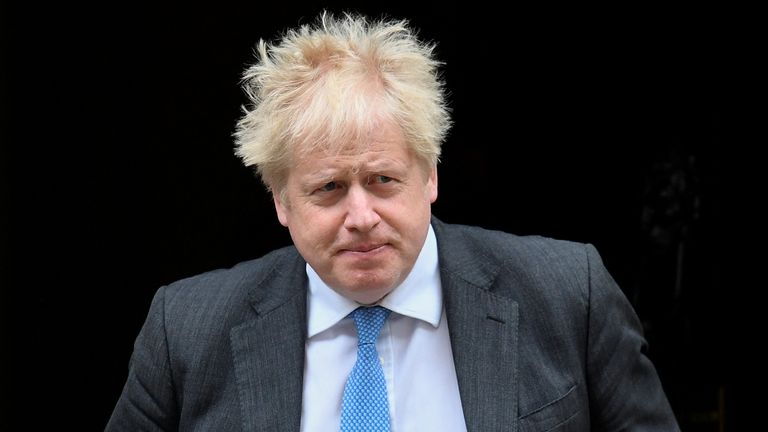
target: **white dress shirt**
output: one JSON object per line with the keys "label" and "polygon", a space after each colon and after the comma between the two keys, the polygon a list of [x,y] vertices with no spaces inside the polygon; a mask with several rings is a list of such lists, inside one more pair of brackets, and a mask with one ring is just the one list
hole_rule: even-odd
{"label": "white dress shirt", "polygon": [[[376,344],[387,385],[392,432],[425,431],[466,431],[443,304],[438,262],[436,237],[430,225],[425,243],[411,272],[403,283],[381,301],[380,305],[392,311],[381,331]],[[357,335],[354,322],[345,317],[360,305],[342,296],[325,284],[307,263],[306,269],[309,279],[308,308],[308,333],[304,373],[301,430],[306,432],[339,431],[343,390],[348,376],[356,360],[357,348]]]}

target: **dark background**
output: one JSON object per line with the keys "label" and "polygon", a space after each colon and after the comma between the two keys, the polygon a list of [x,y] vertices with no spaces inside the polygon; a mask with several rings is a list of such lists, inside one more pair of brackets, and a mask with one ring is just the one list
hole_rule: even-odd
{"label": "dark background", "polygon": [[[760,117],[752,108],[752,74],[762,51],[751,49],[758,32],[749,12],[708,8],[580,8],[498,9],[492,6],[404,2],[373,6],[331,1],[325,7],[409,19],[424,39],[437,41],[455,124],[446,143],[439,171],[440,195],[432,211],[445,221],[593,243],[642,318],[653,358],[682,427],[691,431],[742,430],[749,412],[742,382],[758,378],[742,374],[756,358],[746,350],[751,339],[748,308],[764,283],[752,278],[765,254],[755,236],[762,220],[751,205],[762,198],[756,187],[759,147],[765,144],[747,127]],[[262,4],[168,5],[85,5],[2,2],[2,135],[0,196],[2,256],[2,431],[19,422],[30,429],[70,426],[78,430],[102,430],[124,384],[131,349],[156,288],[173,280],[256,257],[290,242],[286,231],[277,223],[271,202],[257,179],[234,157],[231,134],[245,99],[238,80],[259,37],[271,39],[284,28],[311,21],[324,6],[288,3],[266,7]]]}

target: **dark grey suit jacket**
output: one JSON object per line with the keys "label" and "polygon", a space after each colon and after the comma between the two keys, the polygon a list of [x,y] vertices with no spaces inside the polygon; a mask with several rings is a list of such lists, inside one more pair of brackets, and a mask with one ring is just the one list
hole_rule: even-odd
{"label": "dark grey suit jacket", "polygon": [[[468,431],[674,431],[678,429],[655,370],[644,353],[646,346],[637,317],[592,246],[537,237],[520,237],[473,227],[445,224],[433,218],[439,253],[440,274],[462,405]],[[228,269],[209,272],[159,288],[135,345],[126,384],[107,427],[107,431],[170,430],[221,431],[298,431],[300,424],[306,331],[307,278],[304,261],[292,246]]]}

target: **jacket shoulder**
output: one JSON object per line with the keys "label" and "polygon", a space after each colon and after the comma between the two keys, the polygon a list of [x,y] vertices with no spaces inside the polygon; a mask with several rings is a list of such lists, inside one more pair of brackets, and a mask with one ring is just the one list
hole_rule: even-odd
{"label": "jacket shoulder", "polygon": [[534,235],[521,236],[501,231],[466,225],[446,224],[432,221],[436,232],[443,271],[479,286],[487,286],[492,293],[526,303],[585,305],[588,296],[590,273],[595,269],[603,269],[602,262],[595,248],[589,244]]}
{"label": "jacket shoulder", "polygon": [[259,287],[270,286],[265,281],[286,266],[296,262],[299,256],[294,246],[288,246],[271,252],[259,258],[238,263],[232,267],[213,270],[176,281],[162,288],[164,297],[166,314],[175,315],[204,316],[219,315],[230,317],[236,316],[238,310],[246,308],[249,299]]}
{"label": "jacket shoulder", "polygon": [[[473,226],[456,224],[446,224],[440,222],[437,229],[438,235],[438,242],[442,241],[446,247],[446,253],[453,255],[452,250],[466,259],[475,259],[499,267],[513,267],[536,268],[544,264],[551,264],[558,261],[558,267],[570,268],[588,266],[588,255],[595,247],[585,243],[551,238],[538,235],[518,235],[502,231]],[[461,253],[462,248],[465,252]]]}

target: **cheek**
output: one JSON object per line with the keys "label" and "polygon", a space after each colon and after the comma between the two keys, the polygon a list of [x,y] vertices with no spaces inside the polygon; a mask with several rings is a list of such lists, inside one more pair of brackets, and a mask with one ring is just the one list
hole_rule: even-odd
{"label": "cheek", "polygon": [[326,211],[316,211],[314,212],[304,212],[294,217],[292,221],[294,230],[300,230],[299,235],[309,247],[314,249],[321,248],[328,243],[333,241],[337,236],[338,230],[341,225],[336,216]]}

